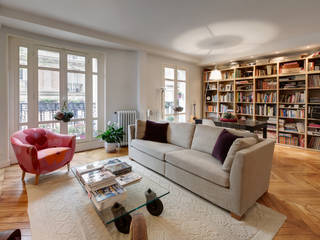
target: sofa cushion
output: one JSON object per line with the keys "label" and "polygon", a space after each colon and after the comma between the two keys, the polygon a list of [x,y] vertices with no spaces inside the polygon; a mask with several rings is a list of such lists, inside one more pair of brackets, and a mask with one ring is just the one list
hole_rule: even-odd
{"label": "sofa cushion", "polygon": [[195,150],[210,154],[211,155],[215,144],[219,136],[223,129],[223,128],[204,125],[198,124],[196,127],[191,147],[192,150]]}
{"label": "sofa cushion", "polygon": [[219,160],[223,164],[228,153],[230,148],[235,140],[238,138],[242,138],[242,137],[235,135],[229,132],[228,130],[224,129],[223,129],[218,138],[216,142],[212,152],[212,156]]}
{"label": "sofa cushion", "polygon": [[231,169],[232,164],[237,152],[245,148],[247,148],[259,142],[258,141],[255,137],[248,137],[246,138],[239,138],[235,140],[230,148],[228,153],[223,164],[222,169],[229,172]]}
{"label": "sofa cushion", "polygon": [[134,148],[139,150],[160,160],[164,161],[166,153],[173,151],[181,150],[185,149],[184,148],[171,144],[166,143],[162,143],[151,141],[139,139],[133,139],[131,143],[131,147],[135,147]]}
{"label": "sofa cushion", "polygon": [[222,171],[222,166],[221,162],[213,157],[209,154],[189,149],[179,151],[175,151],[167,153],[165,160],[174,166],[200,177],[218,185],[225,187],[229,187],[229,173],[223,170]]}
{"label": "sofa cushion", "polygon": [[167,135],[168,127],[169,123],[160,123],[147,120],[146,123],[146,127],[145,134],[143,138],[143,140],[156,141],[156,142],[167,143]]}
{"label": "sofa cushion", "polygon": [[146,121],[141,120],[137,120],[136,122],[135,129],[135,138],[138,139],[143,139],[143,138],[145,134],[146,125]]}
{"label": "sofa cushion", "polygon": [[238,136],[247,137],[254,137],[258,140],[258,136],[256,134],[245,131],[238,130],[234,129],[219,127],[208,126],[208,125],[197,124],[196,127],[192,142],[191,149],[211,154],[216,142],[218,137],[224,128],[225,129],[226,129],[231,133]]}
{"label": "sofa cushion", "polygon": [[170,143],[184,148],[188,148],[190,149],[194,133],[195,128],[195,124],[187,123],[170,123],[168,129],[168,133],[167,137],[168,143]]}

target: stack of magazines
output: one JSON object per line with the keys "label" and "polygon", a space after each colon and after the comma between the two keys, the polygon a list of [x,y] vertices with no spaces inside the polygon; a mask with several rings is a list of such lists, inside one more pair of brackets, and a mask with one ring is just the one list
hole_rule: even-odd
{"label": "stack of magazines", "polygon": [[141,180],[141,176],[133,172],[132,171],[132,167],[128,164],[117,159],[98,161],[76,168],[75,172],[78,178],[85,188],[89,196],[96,207],[99,211],[106,208],[110,207],[116,202],[120,202],[126,199],[126,191],[123,187]]}

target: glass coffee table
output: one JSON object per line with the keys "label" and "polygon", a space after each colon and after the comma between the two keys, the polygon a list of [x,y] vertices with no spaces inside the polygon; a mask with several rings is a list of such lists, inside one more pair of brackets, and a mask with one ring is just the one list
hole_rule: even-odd
{"label": "glass coffee table", "polygon": [[[110,207],[102,210],[98,210],[92,202],[92,204],[96,211],[99,216],[105,225],[109,224],[114,223],[117,228],[119,232],[125,233],[129,233],[131,221],[131,217],[130,214],[139,209],[143,207],[146,207],[149,213],[155,216],[159,216],[163,210],[163,205],[160,199],[170,193],[170,191],[157,183],[134,168],[132,166],[132,171],[141,176],[141,180],[124,187],[126,191],[127,195],[125,200],[115,204],[113,207],[119,208],[120,206],[121,210],[114,215]],[[85,187],[76,173],[76,166],[72,170],[72,171],[78,181],[85,191],[86,191]],[[103,164],[105,160],[97,161],[89,164],[99,163]],[[126,163],[130,165],[130,161]]]}

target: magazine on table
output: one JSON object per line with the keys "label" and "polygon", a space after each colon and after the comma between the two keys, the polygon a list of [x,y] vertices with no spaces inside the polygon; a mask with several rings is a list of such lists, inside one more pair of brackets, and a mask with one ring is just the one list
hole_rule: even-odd
{"label": "magazine on table", "polygon": [[130,165],[125,162],[121,162],[117,164],[107,165],[103,166],[108,170],[110,171],[115,175],[121,175],[126,173],[131,172],[132,168]]}
{"label": "magazine on table", "polygon": [[141,180],[142,178],[141,176],[134,172],[129,172],[131,173],[124,174],[117,177],[116,176],[116,181],[122,186],[124,187],[137,182]]}
{"label": "magazine on table", "polygon": [[100,168],[102,169],[99,169],[85,173],[81,175],[81,179],[82,179],[84,184],[90,188],[96,187],[96,186],[105,184],[105,186],[111,185],[112,183],[115,179],[115,175],[111,173],[111,172],[104,168]]}
{"label": "magazine on table", "polygon": [[83,174],[96,170],[100,169],[104,167],[104,163],[100,161],[96,161],[98,162],[95,162],[88,164],[76,168],[76,173],[79,177]]}

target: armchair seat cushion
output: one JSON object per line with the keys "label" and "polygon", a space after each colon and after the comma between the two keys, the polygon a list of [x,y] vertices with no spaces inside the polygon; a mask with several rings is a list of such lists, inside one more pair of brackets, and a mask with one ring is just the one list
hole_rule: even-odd
{"label": "armchair seat cushion", "polygon": [[68,147],[57,147],[53,148],[48,148],[41,150],[37,152],[38,156],[38,160],[41,162],[42,161],[46,161],[47,163],[47,164],[51,165],[55,163],[58,164],[62,162],[65,158],[65,156],[70,152],[71,154],[72,150],[72,149]]}
{"label": "armchair seat cushion", "polygon": [[165,154],[172,151],[183,150],[184,148],[171,144],[166,143],[162,143],[151,141],[139,139],[135,139],[131,141],[131,146],[137,149],[160,160],[164,161],[165,157]]}
{"label": "armchair seat cushion", "polygon": [[184,170],[199,177],[223,187],[229,187],[229,178],[230,174],[222,169],[222,163],[211,155],[209,154],[194,150],[186,150],[188,149],[180,151],[170,152],[166,154],[166,161],[174,166]]}

